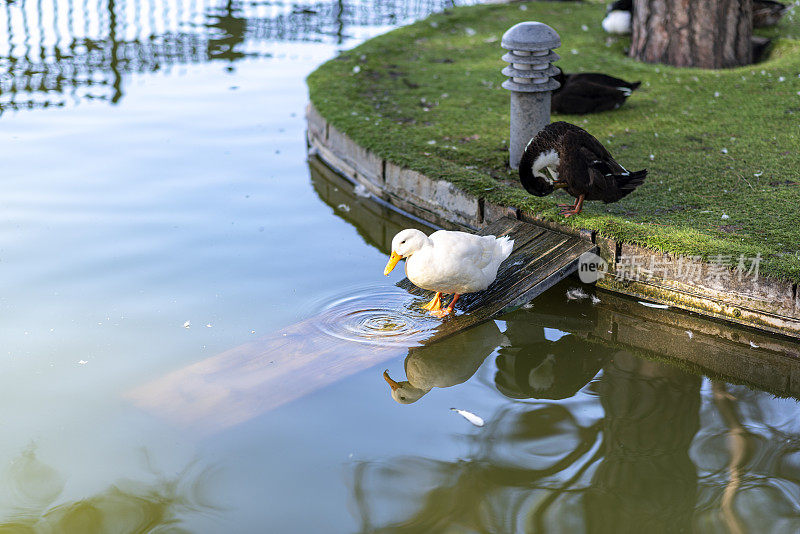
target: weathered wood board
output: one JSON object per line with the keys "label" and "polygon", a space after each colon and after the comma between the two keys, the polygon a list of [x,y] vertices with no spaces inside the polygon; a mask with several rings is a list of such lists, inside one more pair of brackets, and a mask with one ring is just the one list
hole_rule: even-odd
{"label": "weathered wood board", "polygon": [[[576,271],[579,257],[584,253],[596,250],[596,245],[586,240],[513,219],[504,217],[484,228],[479,234],[483,235],[508,236],[514,240],[513,254],[500,266],[497,278],[485,291],[462,296],[456,304],[456,315],[445,318],[440,327],[422,344],[430,344],[513,309],[529,301]],[[411,293],[430,299],[434,292],[419,289],[405,278],[397,285]]]}
{"label": "weathered wood board", "polygon": [[602,301],[596,308],[598,312],[592,331],[592,336],[626,348],[639,349],[633,353],[682,361],[697,367],[704,373],[733,382],[742,382],[782,396],[789,395],[800,398],[800,344],[793,339],[753,329],[732,328],[727,323],[675,309],[655,309],[643,306],[635,300],[604,292],[601,296]]}
{"label": "weathered wood board", "polygon": [[189,428],[200,433],[212,433],[238,424],[313,392],[353,374],[391,359],[405,356],[407,348],[393,346],[382,346],[352,342],[328,335],[318,329],[313,318],[292,325],[273,334],[237,347],[170,373],[134,389],[124,395],[138,407],[183,428]]}

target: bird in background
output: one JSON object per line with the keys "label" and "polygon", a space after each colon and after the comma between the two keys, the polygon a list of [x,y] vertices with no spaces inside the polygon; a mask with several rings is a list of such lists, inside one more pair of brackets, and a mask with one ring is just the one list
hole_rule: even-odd
{"label": "bird in background", "polygon": [[560,187],[577,199],[573,205],[559,204],[561,215],[568,217],[579,214],[585,201],[601,200],[606,203],[616,202],[628,195],[645,181],[647,169],[631,172],[618,163],[598,140],[580,127],[563,121],[548,124],[527,145],[520,162],[519,169],[521,183],[528,192],[536,196],[547,196]]}
{"label": "bird in background", "polygon": [[622,35],[631,33],[631,23],[633,8],[633,0],[618,0],[608,5],[606,16],[601,23],[602,28],[608,33]]}
{"label": "bird in background", "polygon": [[579,73],[567,74],[560,72],[552,78],[559,82],[560,87],[553,91],[551,99],[551,111],[566,114],[582,114],[606,111],[619,108],[632,93],[636,89],[641,85],[641,81],[631,82],[602,73]]}

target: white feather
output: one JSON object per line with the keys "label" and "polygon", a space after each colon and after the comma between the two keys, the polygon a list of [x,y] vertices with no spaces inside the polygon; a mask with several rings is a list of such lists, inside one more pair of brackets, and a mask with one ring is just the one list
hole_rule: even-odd
{"label": "white feather", "polygon": [[638,301],[641,305],[652,308],[659,309],[668,309],[670,305],[652,303],[643,301]]}
{"label": "white feather", "polygon": [[532,137],[528,142],[526,145],[524,150],[527,151],[527,150],[531,144],[535,139],[535,137]]}
{"label": "white feather", "polygon": [[580,287],[570,288],[566,293],[567,300],[583,300],[589,298],[589,294]]}
{"label": "white feather", "polygon": [[555,381],[554,365],[555,357],[553,354],[548,354],[543,362],[530,371],[528,379],[531,386],[534,390],[540,392],[549,389]]}
{"label": "white feather", "polygon": [[451,408],[451,410],[461,415],[468,421],[474,425],[480,427],[484,426],[484,420],[480,417],[468,411],[455,408]]}

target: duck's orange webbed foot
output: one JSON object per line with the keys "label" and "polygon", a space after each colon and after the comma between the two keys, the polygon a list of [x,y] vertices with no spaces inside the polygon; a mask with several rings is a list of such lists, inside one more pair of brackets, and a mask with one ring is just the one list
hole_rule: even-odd
{"label": "duck's orange webbed foot", "polygon": [[432,312],[437,310],[441,310],[441,292],[437,292],[431,301],[425,305],[421,306],[424,309]]}
{"label": "duck's orange webbed foot", "polygon": [[573,206],[567,206],[569,207],[562,208],[560,212],[560,215],[564,216],[566,218],[570,217],[570,216],[579,214],[581,209],[577,209]]}
{"label": "duck's orange webbed foot", "polygon": [[430,314],[438,318],[442,318],[452,313],[454,309],[455,304],[461,295],[455,293],[451,302],[448,307],[443,309],[431,311]]}
{"label": "duck's orange webbed foot", "polygon": [[564,204],[559,204],[560,214],[566,218],[570,217],[570,216],[579,214],[581,212],[583,203],[585,196],[581,194],[577,199],[574,205]]}

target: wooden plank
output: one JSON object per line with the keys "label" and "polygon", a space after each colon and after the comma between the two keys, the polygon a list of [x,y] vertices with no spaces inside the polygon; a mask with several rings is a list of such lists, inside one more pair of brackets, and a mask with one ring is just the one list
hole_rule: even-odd
{"label": "wooden plank", "polygon": [[207,434],[238,424],[382,362],[406,355],[408,348],[357,343],[327,335],[318,328],[316,318],[311,318],[254,341],[247,343],[172,372],[127,392],[125,396],[138,407],[181,427]]}
{"label": "wooden plank", "polygon": [[588,247],[586,243],[576,238],[569,246],[561,248],[549,258],[549,263],[543,263],[540,267],[538,273],[533,273],[532,277],[539,277],[540,281],[525,290],[521,290],[516,298],[509,303],[509,308],[517,307],[531,300],[576,271],[578,260],[583,253],[596,251],[596,248]]}

